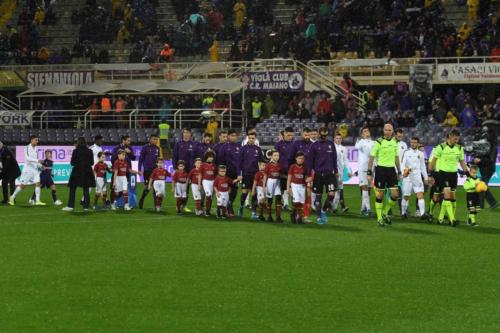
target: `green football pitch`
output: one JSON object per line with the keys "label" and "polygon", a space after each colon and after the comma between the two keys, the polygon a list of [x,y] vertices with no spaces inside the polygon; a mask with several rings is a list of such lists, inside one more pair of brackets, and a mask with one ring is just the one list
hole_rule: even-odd
{"label": "green football pitch", "polygon": [[[379,228],[374,218],[359,217],[359,189],[347,186],[346,199],[351,211],[347,214],[331,216],[327,225],[280,225],[251,221],[248,217],[223,222],[193,215],[176,216],[171,198],[166,203],[167,213],[152,213],[150,196],[146,209],[128,212],[110,211],[63,213],[58,206],[29,207],[26,203],[32,189],[21,192],[16,207],[0,206],[0,332],[422,332],[500,332],[500,211],[486,209],[479,214],[480,227],[472,228],[465,225],[464,192],[460,191],[457,207],[460,227],[432,225],[411,218],[407,222],[395,217],[391,227]],[[59,185],[59,196],[66,201],[66,188]],[[49,191],[45,190],[41,199],[51,203]],[[500,189],[495,189],[495,195],[500,198]]]}

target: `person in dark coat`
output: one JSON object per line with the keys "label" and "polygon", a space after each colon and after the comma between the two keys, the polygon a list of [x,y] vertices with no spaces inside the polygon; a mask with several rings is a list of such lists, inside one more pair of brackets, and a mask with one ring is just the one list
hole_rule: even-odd
{"label": "person in dark coat", "polygon": [[70,189],[69,198],[67,207],[63,208],[64,211],[73,211],[74,209],[76,187],[82,187],[83,189],[84,200],[83,205],[85,211],[89,208],[89,189],[96,186],[92,167],[94,162],[92,150],[86,146],[85,138],[81,137],[77,139],[76,148],[72,153],[71,164],[73,168],[70,177],[68,185]]}
{"label": "person in dark coat", "polygon": [[0,141],[0,176],[2,188],[3,196],[3,200],[1,203],[5,204],[8,203],[9,195],[9,186],[11,195],[15,190],[15,179],[19,177],[21,173],[19,166],[13,153]]}

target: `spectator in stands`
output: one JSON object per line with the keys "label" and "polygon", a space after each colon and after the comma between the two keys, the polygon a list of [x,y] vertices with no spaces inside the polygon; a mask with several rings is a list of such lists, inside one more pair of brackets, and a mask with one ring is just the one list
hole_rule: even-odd
{"label": "spectator in stands", "polygon": [[119,31],[118,29],[116,40],[121,43],[129,43],[130,41],[130,35],[129,31],[126,26],[124,22],[122,22],[121,21]]}
{"label": "spectator in stands", "polygon": [[321,99],[317,107],[316,112],[317,117],[319,123],[323,123],[327,124],[331,122],[331,116],[332,112],[331,108],[331,104],[327,97],[327,96],[324,92],[321,96]]}
{"label": "spectator in stands", "polygon": [[39,6],[36,10],[35,13],[34,17],[34,21],[37,25],[41,25],[44,23],[45,17],[45,12],[43,8]]}
{"label": "spectator in stands", "polygon": [[115,118],[117,126],[118,127],[127,127],[128,125],[126,122],[127,115],[124,112],[127,106],[126,105],[126,101],[120,96],[116,99],[115,106]]}
{"label": "spectator in stands", "polygon": [[160,61],[163,62],[169,62],[173,61],[173,58],[175,51],[168,43],[165,43],[160,53]]}
{"label": "spectator in stands", "polygon": [[466,103],[464,108],[460,114],[460,122],[462,127],[467,128],[471,128],[475,126],[477,122],[476,115],[476,111],[471,106],[469,103]]}
{"label": "spectator in stands", "polygon": [[110,118],[111,114],[111,101],[108,95],[101,98],[101,115],[100,119],[107,125],[107,123],[113,120]]}
{"label": "spectator in stands", "polygon": [[258,96],[256,95],[253,100],[251,104],[251,121],[250,125],[255,126],[261,120],[262,114],[263,103],[260,101]]}
{"label": "spectator in stands", "polygon": [[209,48],[210,60],[212,62],[218,62],[219,60],[219,45],[217,40],[214,40],[211,47]]}
{"label": "spectator in stands", "polygon": [[47,63],[49,59],[49,52],[47,48],[46,47],[42,47],[38,52],[37,57],[38,63],[41,64],[47,64]]}
{"label": "spectator in stands", "polygon": [[123,1],[121,0],[113,0],[111,1],[112,5],[112,17],[115,18],[117,17],[118,13],[122,11],[123,9]]}
{"label": "spectator in stands", "polygon": [[448,111],[447,115],[445,120],[443,121],[442,126],[447,127],[456,127],[459,125],[459,121],[452,111]]}
{"label": "spectator in stands", "polygon": [[478,16],[479,0],[467,0],[467,9],[468,9],[467,13],[467,17],[469,22],[473,22],[477,20]]}
{"label": "spectator in stands", "polygon": [[234,24],[235,28],[239,30],[242,26],[247,13],[247,9],[245,3],[241,0],[237,0],[233,7],[234,19]]}
{"label": "spectator in stands", "polygon": [[266,96],[264,100],[264,112],[265,112],[267,116],[272,116],[270,115],[274,114],[275,108],[274,101],[270,94],[266,94]]}

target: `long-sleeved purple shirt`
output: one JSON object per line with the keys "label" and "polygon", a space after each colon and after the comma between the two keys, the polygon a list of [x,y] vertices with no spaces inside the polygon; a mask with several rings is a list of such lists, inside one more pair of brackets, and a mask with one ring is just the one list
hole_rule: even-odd
{"label": "long-sleeved purple shirt", "polygon": [[259,146],[255,145],[251,145],[247,144],[242,147],[240,153],[240,166],[241,172],[243,176],[253,176],[258,170],[258,162],[263,160],[263,154],[262,150]]}
{"label": "long-sleeved purple shirt", "polygon": [[130,167],[131,165],[131,161],[135,161],[136,159],[136,155],[135,157],[134,150],[130,147],[128,147],[122,144],[121,144],[117,146],[116,146],[112,149],[112,153],[111,162],[113,165],[114,163],[118,157],[118,151],[120,150],[124,150],[124,152],[127,148],[131,151],[128,153],[126,153],[126,157],[125,157]]}
{"label": "long-sleeved purple shirt", "polygon": [[157,167],[156,166],[157,160],[160,154],[160,151],[158,146],[152,144],[148,144],[144,146],[143,146],[140,153],[138,165],[140,171],[141,170],[150,171]]}
{"label": "long-sleeved purple shirt", "polygon": [[308,158],[309,164],[307,165],[309,175],[313,171],[320,174],[333,173],[331,172],[338,173],[337,158],[336,149],[334,143],[330,140],[319,140],[311,145]]}
{"label": "long-sleeved purple shirt", "polygon": [[225,159],[224,161],[221,154],[222,150],[222,147],[228,143],[218,143],[214,145],[213,149],[216,155],[216,161],[215,161],[217,165],[225,165]]}
{"label": "long-sleeved purple shirt", "polygon": [[241,144],[237,143],[226,143],[222,148],[220,153],[222,161],[224,161],[227,168],[227,176],[232,177],[240,175],[240,160],[241,148],[242,150]]}
{"label": "long-sleeved purple shirt", "polygon": [[289,141],[281,140],[275,144],[275,148],[279,153],[280,154],[279,161],[280,168],[282,173],[288,173],[289,164],[290,158],[290,154],[292,149],[293,143],[293,141]]}
{"label": "long-sleeved purple shirt", "polygon": [[212,149],[213,150],[214,145],[210,144],[207,144],[203,142],[200,142],[196,144],[195,151],[195,158],[200,158],[203,160],[205,154],[208,149]]}
{"label": "long-sleeved purple shirt", "polygon": [[192,169],[194,164],[195,144],[193,141],[190,140],[186,141],[182,140],[176,142],[174,146],[173,155],[173,160],[175,168],[179,160],[183,160],[185,163],[185,169],[187,173]]}
{"label": "long-sleeved purple shirt", "polygon": [[296,140],[298,141],[294,141],[290,152],[290,158],[289,163],[291,164],[295,163],[295,155],[299,152],[305,153],[304,154],[306,159],[306,161],[309,154],[310,146],[311,148],[312,142],[309,140]]}

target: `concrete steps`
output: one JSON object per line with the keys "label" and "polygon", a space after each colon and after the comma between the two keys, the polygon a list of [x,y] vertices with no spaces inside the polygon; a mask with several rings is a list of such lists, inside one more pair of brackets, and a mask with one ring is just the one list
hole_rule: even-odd
{"label": "concrete steps", "polygon": [[467,22],[467,6],[465,5],[461,6],[457,5],[454,1],[446,1],[444,5],[444,14],[447,20],[453,23],[456,28],[458,28],[465,22]]}
{"label": "concrete steps", "polygon": [[295,11],[301,6],[295,5],[289,5],[285,3],[285,0],[278,0],[274,8],[273,7],[273,12],[274,22],[279,21],[284,25],[291,25],[293,20]]}

